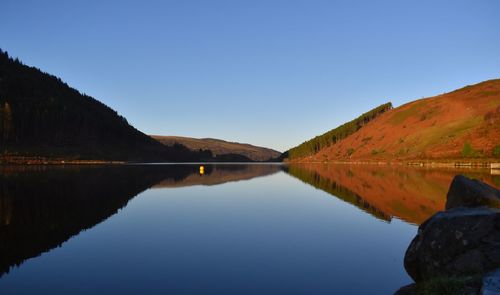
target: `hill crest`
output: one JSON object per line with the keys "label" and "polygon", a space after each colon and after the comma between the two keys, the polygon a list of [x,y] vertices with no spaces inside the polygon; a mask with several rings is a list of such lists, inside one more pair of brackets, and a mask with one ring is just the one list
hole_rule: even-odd
{"label": "hill crest", "polygon": [[433,160],[440,159],[444,160],[461,159],[500,159],[500,79],[495,79],[468,86],[443,94],[413,101],[387,111],[380,115],[352,134],[330,146],[320,149],[315,154],[303,157],[291,157],[290,161],[380,161],[426,159]]}
{"label": "hill crest", "polygon": [[231,142],[219,139],[211,138],[195,138],[179,136],[171,136],[151,135],[151,137],[168,146],[171,146],[175,144],[181,144],[193,151],[204,150],[211,150],[214,156],[229,154],[236,154],[244,156],[254,161],[266,161],[278,158],[281,154],[280,152],[267,148],[253,145],[246,143]]}

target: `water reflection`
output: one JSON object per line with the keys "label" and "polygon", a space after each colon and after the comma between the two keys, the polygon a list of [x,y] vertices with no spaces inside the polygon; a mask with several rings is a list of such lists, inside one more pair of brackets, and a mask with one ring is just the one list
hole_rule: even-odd
{"label": "water reflection", "polygon": [[435,169],[400,166],[376,165],[345,165],[323,164],[293,164],[285,168],[289,174],[309,184],[356,206],[377,218],[388,221],[395,217],[413,224],[420,224],[436,212],[444,209],[448,188],[454,175],[461,174],[478,179],[500,188],[500,175],[492,175],[489,170],[465,169]]}
{"label": "water reflection", "polygon": [[156,165],[132,166],[90,167],[56,167],[44,166],[28,167],[22,166],[0,167],[0,254],[0,276],[8,272],[12,266],[19,266],[27,259],[38,255],[60,245],[71,237],[98,224],[117,212],[139,193],[151,187],[175,187],[202,184],[213,185],[271,174],[280,171],[280,165],[205,165],[203,175],[199,175],[199,166],[187,165]]}
{"label": "water reflection", "polygon": [[198,173],[192,173],[188,175],[180,181],[168,178],[166,178],[152,187],[157,188],[182,187],[197,185],[216,185],[234,181],[247,180],[257,177],[269,175],[281,171],[281,166],[273,164],[230,164],[226,165],[209,165],[199,166]]}

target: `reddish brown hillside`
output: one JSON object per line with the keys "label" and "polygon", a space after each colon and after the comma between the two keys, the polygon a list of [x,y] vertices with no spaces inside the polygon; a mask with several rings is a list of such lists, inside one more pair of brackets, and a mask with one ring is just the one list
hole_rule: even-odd
{"label": "reddish brown hillside", "polygon": [[500,79],[483,82],[441,95],[414,101],[386,112],[373,120],[353,134],[335,144],[321,150],[315,155],[305,158],[298,161],[325,161],[348,160],[352,161],[365,160],[373,161],[378,160],[447,159],[476,159],[500,158]]}

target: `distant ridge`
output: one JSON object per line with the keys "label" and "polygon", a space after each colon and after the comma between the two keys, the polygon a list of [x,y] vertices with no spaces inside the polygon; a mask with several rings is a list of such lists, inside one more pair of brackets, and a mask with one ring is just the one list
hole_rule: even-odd
{"label": "distant ridge", "polygon": [[[500,79],[495,79],[472,85],[444,94],[414,101],[393,109],[387,108],[363,125],[350,130],[348,135],[340,139],[329,136],[331,132],[343,127],[344,125],[288,151],[288,160],[293,161],[309,162],[340,161],[393,161],[433,160],[454,161],[488,160],[496,161],[500,160]],[[360,118],[347,123],[351,125]],[[328,143],[324,144],[325,139]]]}
{"label": "distant ridge", "polygon": [[202,139],[177,136],[169,136],[151,135],[151,137],[168,146],[172,146],[175,144],[181,144],[193,151],[204,150],[211,150],[214,156],[218,156],[226,154],[231,154],[240,155],[248,158],[253,161],[267,161],[278,158],[281,154],[280,152],[267,148],[252,145],[243,143],[230,142],[219,139],[209,138],[200,138]]}

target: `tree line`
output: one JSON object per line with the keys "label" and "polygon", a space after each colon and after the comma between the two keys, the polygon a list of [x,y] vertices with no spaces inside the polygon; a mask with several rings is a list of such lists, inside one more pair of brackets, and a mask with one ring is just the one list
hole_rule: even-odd
{"label": "tree line", "polygon": [[251,161],[247,158],[237,155],[227,155],[216,157],[208,150],[193,151],[180,144],[166,146],[136,129],[114,110],[96,99],[80,92],[69,86],[59,78],[44,72],[34,67],[27,66],[17,59],[11,58],[8,53],[0,49],[0,161],[6,161],[10,158],[37,157],[81,160],[156,161],[161,162],[170,161],[174,162],[187,161]]}
{"label": "tree line", "polygon": [[321,135],[315,137],[287,151],[289,159],[295,159],[313,155],[320,151],[322,149],[330,146],[356,132],[357,131],[369,122],[388,110],[392,109],[392,103],[388,102],[373,109],[363,114],[355,119],[344,124]]}

